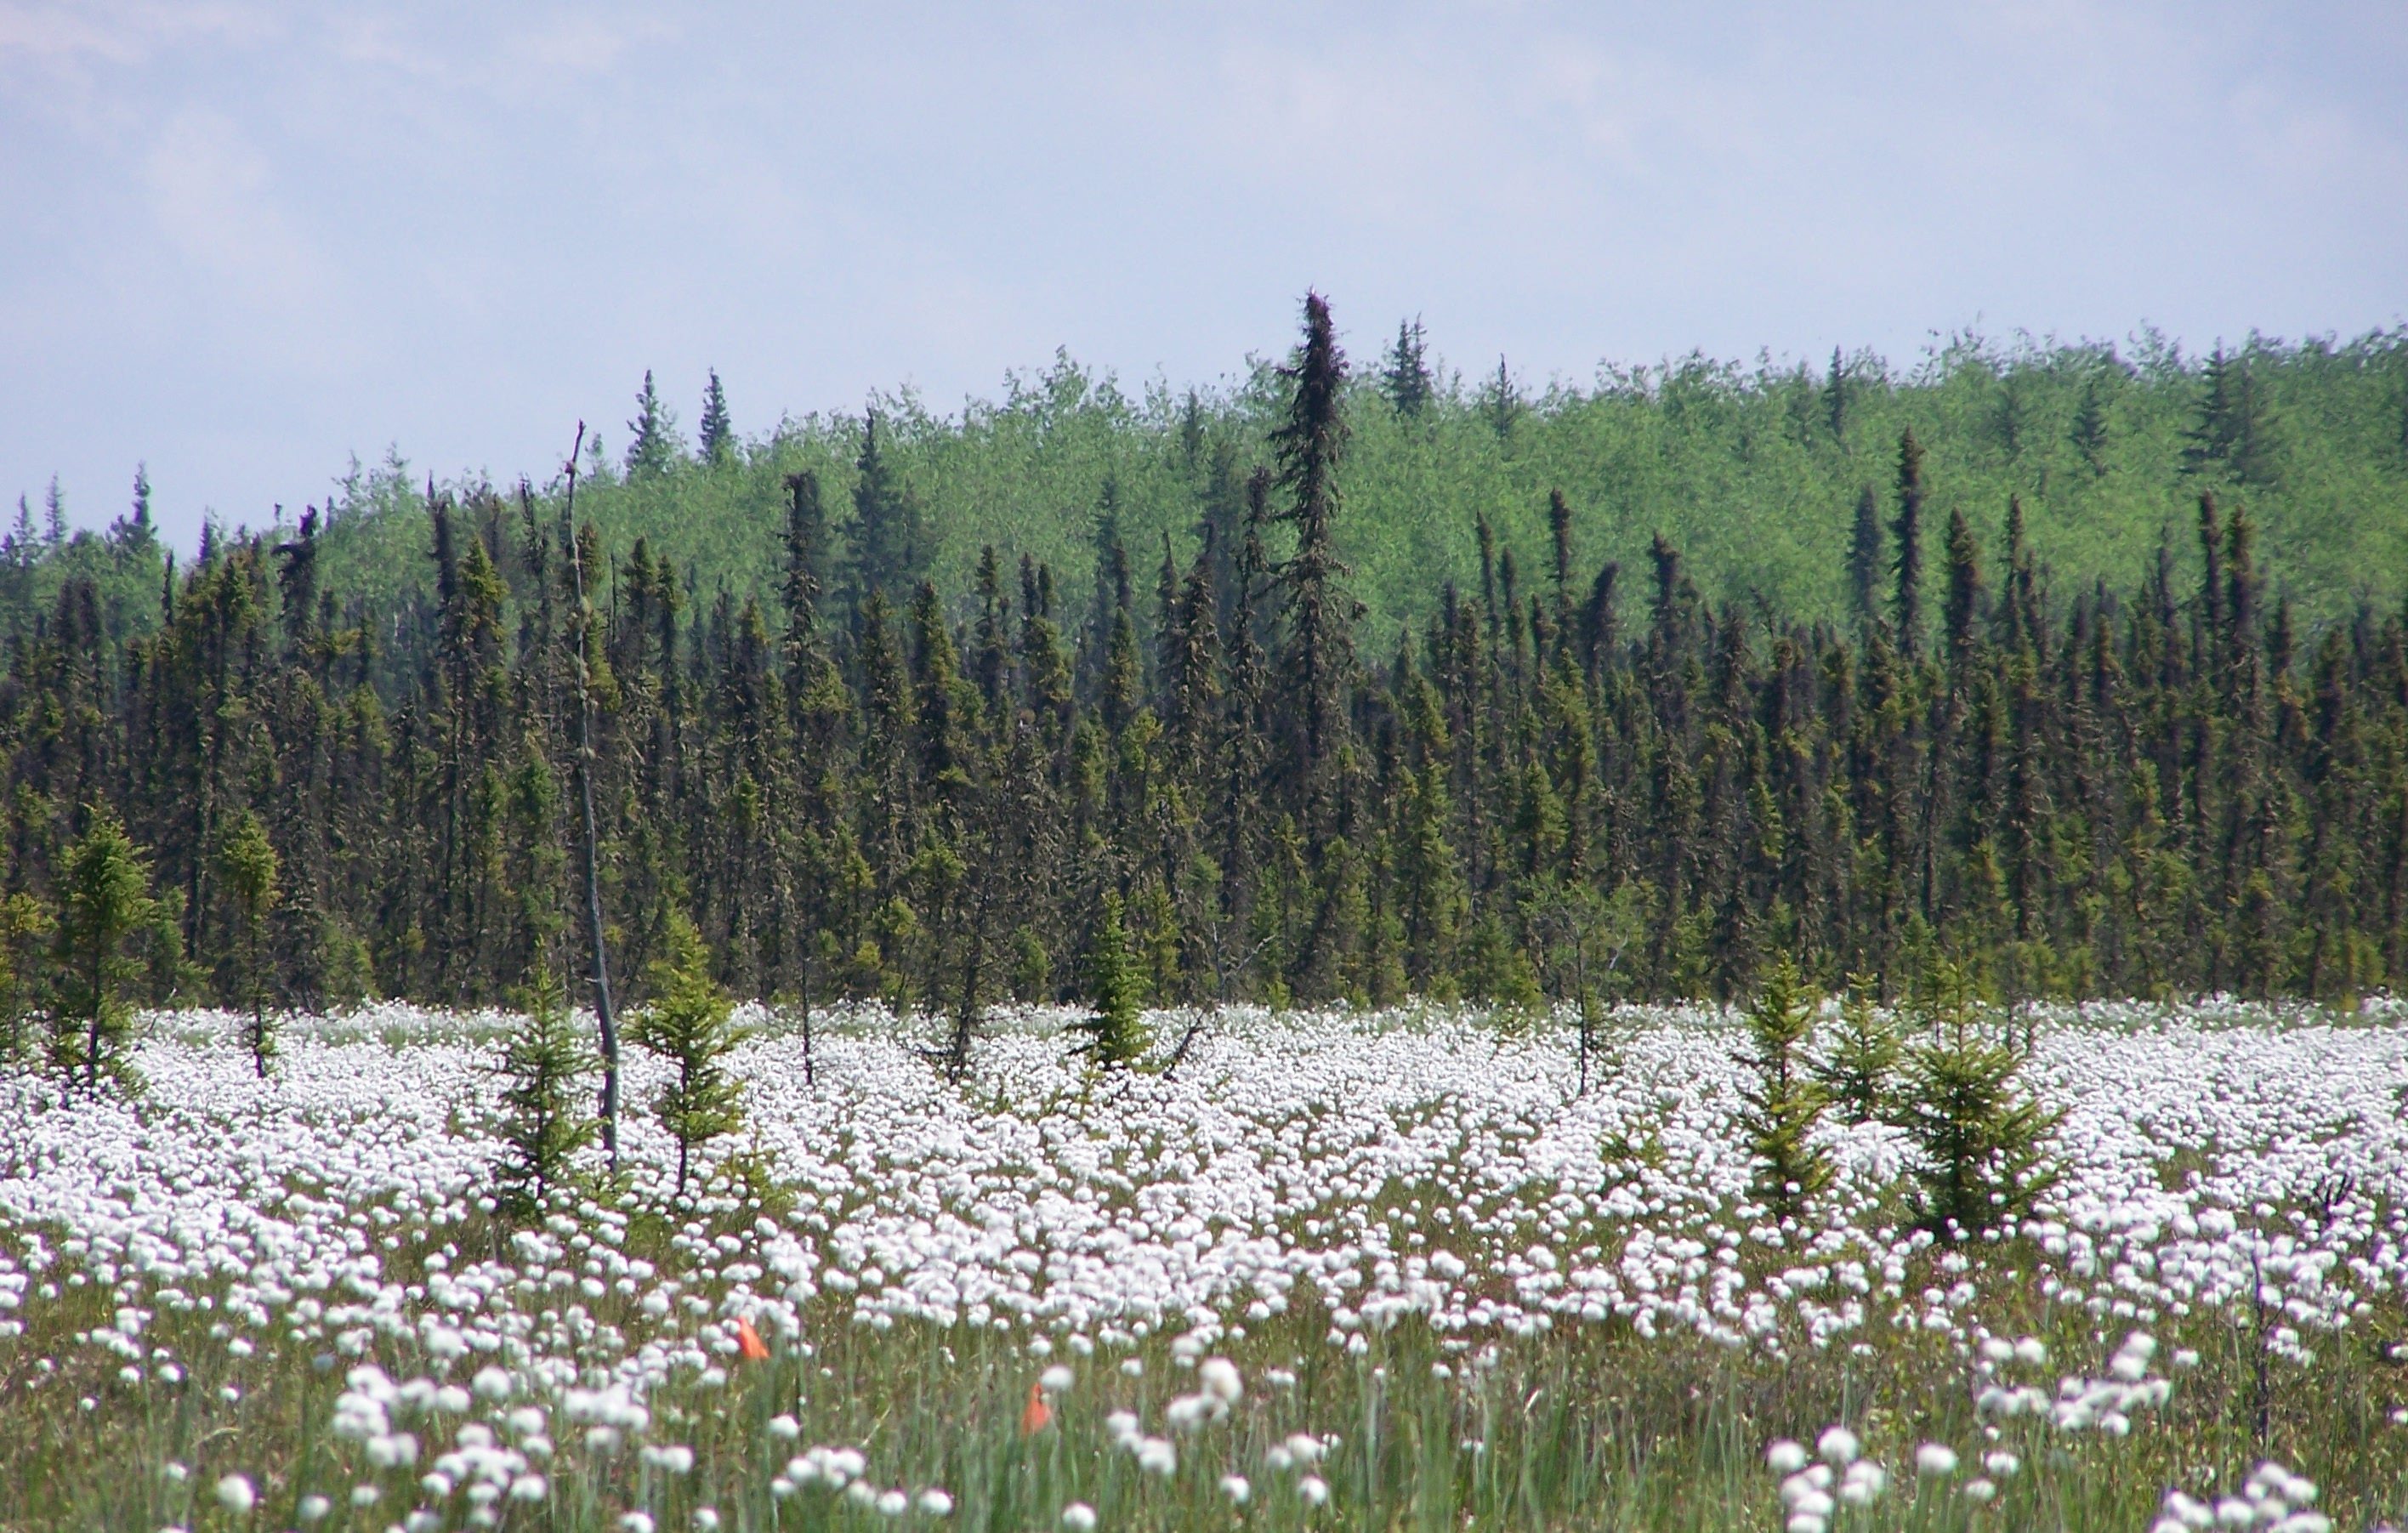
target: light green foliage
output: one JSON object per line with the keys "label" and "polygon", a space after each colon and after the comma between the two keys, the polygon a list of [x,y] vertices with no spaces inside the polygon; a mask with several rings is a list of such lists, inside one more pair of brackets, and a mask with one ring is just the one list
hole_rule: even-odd
{"label": "light green foliage", "polygon": [[538,967],[530,992],[523,997],[527,1011],[524,1023],[506,1039],[496,1072],[505,1078],[502,1120],[496,1131],[505,1150],[496,1175],[506,1211],[518,1219],[539,1217],[557,1192],[576,1186],[580,1180],[573,1157],[597,1139],[600,1122],[583,1109],[585,1079],[599,1064],[573,1024],[557,976],[549,967]]}
{"label": "light green foliage", "polygon": [[40,950],[54,930],[50,914],[33,895],[20,892],[0,900],[0,1060],[13,1065],[23,1059],[26,1050],[25,1024],[41,1005],[44,978]]}
{"label": "light green foliage", "polygon": [[257,815],[246,808],[225,831],[219,852],[220,871],[236,910],[241,930],[242,981],[251,1016],[248,1040],[257,1074],[265,1077],[267,1060],[275,1054],[275,1042],[265,1013],[263,959],[268,918],[280,900],[278,856]]}
{"label": "light green foliage", "polygon": [[[2128,585],[2145,570],[2162,524],[2185,525],[2203,476],[2184,471],[2183,451],[2203,419],[2204,368],[2151,335],[2123,354],[2102,345],[2007,346],[1962,335],[1908,371],[1867,354],[1848,360],[1844,431],[1833,436],[1817,371],[1688,358],[1604,373],[1587,389],[1559,387],[1526,402],[1502,435],[1482,393],[1438,365],[1439,390],[1410,416],[1386,404],[1372,368],[1352,391],[1341,552],[1373,633],[1421,621],[1446,577],[1468,588],[1477,570],[1473,511],[1489,513],[1499,543],[1530,558],[1548,546],[1548,490],[1561,487],[1575,512],[1582,567],[1611,558],[1641,569],[1651,535],[1663,531],[1710,599],[1756,594],[1802,618],[1845,618],[1844,551],[1860,489],[1886,481],[1900,429],[1911,425],[1927,451],[1925,523],[1936,532],[1955,510],[1987,527],[2012,493],[2024,495],[2038,563]],[[1130,395],[1114,379],[1062,359],[1041,373],[1010,375],[999,396],[942,418],[910,394],[876,401],[886,460],[924,505],[931,574],[942,591],[968,590],[982,545],[1031,554],[1079,584],[1091,565],[1088,516],[1110,479],[1128,547],[1153,549],[1167,531],[1187,557],[1215,448],[1227,443],[1240,466],[1264,462],[1283,395],[1268,365],[1187,412],[1185,390]],[[2310,619],[2345,610],[2358,592],[2396,598],[2408,560],[2408,454],[2401,453],[2395,374],[2408,341],[2389,332],[2342,344],[2254,342],[2247,375],[2281,425],[2274,482],[2247,491],[2272,579]],[[780,580],[788,473],[815,471],[835,505],[849,497],[862,437],[858,416],[811,414],[730,450],[718,466],[661,453],[638,474],[582,479],[578,502],[614,549],[643,536],[700,586],[770,598]],[[327,580],[383,600],[423,569],[427,521],[404,465],[356,475],[323,540]]]}
{"label": "light green foliage", "polygon": [[1840,1022],[1816,1075],[1830,1103],[1851,1124],[1884,1121],[1892,1112],[1902,1044],[1895,1027],[1879,1012],[1869,981],[1855,977],[1842,1005]]}
{"label": "light green foliage", "polygon": [[2007,1216],[2028,1214],[2035,1198],[2057,1182],[2059,1173],[2050,1161],[2045,1144],[2063,1116],[2044,1110],[2016,1079],[2025,1058],[2003,1038],[2004,1019],[1995,1014],[1966,972],[1944,959],[1934,963],[1916,1004],[1927,1036],[1906,1051],[1905,1085],[1898,1117],[1923,1154],[1916,1171],[1918,1217],[1936,1232],[1956,1228],[1971,1235],[1994,1227]]}
{"label": "light green foliage", "polygon": [[1101,917],[1090,943],[1087,981],[1089,1012],[1074,1024],[1085,1039],[1081,1047],[1095,1067],[1108,1070],[1128,1067],[1141,1055],[1148,1040],[1141,1020],[1142,982],[1124,924],[1122,901],[1117,894],[1108,892],[1103,897]]}
{"label": "light green foliage", "polygon": [[138,1083],[124,1057],[131,1014],[121,991],[143,971],[143,962],[128,952],[128,943],[152,923],[160,905],[150,894],[150,867],[112,809],[96,806],[89,810],[86,832],[67,852],[61,885],[61,912],[54,953],[59,966],[58,1006],[53,1017],[52,1061],[55,1067],[93,1090],[107,1075],[131,1089]]}
{"label": "light green foliage", "polygon": [[710,1140],[738,1131],[743,1124],[742,1086],[727,1067],[727,1058],[749,1035],[732,1023],[732,1001],[710,974],[709,953],[692,923],[681,911],[671,911],[665,935],[666,954],[652,966],[649,978],[657,997],[631,1019],[629,1034],[639,1046],[665,1058],[675,1073],[653,1099],[652,1113],[679,1148],[677,1192],[681,1196],[689,1178],[693,1150]]}
{"label": "light green foliage", "polygon": [[1812,1139],[1828,1102],[1822,1088],[1810,1075],[1806,1055],[1820,998],[1803,984],[1795,965],[1784,957],[1772,967],[1746,1017],[1751,1049],[1745,1059],[1756,1080],[1741,1091],[1747,1109],[1742,1126],[1757,1169],[1754,1195],[1783,1218],[1795,1217],[1831,1180],[1833,1169],[1828,1150]]}
{"label": "light green foliage", "polygon": [[1608,896],[1590,880],[1549,876],[1531,880],[1523,898],[1524,915],[1549,994],[1577,1006],[1579,1035],[1579,1092],[1586,1093],[1605,999],[1623,983],[1622,963],[1646,935],[1646,914],[1652,893],[1641,881],[1626,879]]}

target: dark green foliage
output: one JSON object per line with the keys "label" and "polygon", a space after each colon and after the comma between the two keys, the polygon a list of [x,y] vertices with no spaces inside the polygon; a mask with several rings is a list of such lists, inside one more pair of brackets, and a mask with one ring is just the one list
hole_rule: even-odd
{"label": "dark green foliage", "polygon": [[2070,440],[2092,478],[2102,478],[2108,472],[2111,434],[2106,380],[2110,369],[2096,368],[2085,381],[2070,431]]}
{"label": "dark green foliage", "polygon": [[1924,493],[1922,471],[1926,454],[1910,426],[1901,437],[1898,452],[1897,489],[1898,510],[1890,528],[1896,544],[1891,617],[1895,637],[1901,652],[1910,657],[1919,655],[1923,642],[1921,537]]}
{"label": "dark green foliage", "polygon": [[1821,998],[1804,985],[1794,964],[1784,957],[1770,967],[1746,1014],[1750,1049],[1744,1059],[1755,1080],[1741,1092],[1746,1108],[1742,1125],[1757,1169],[1753,1195],[1781,1219],[1794,1218],[1828,1185],[1834,1171],[1828,1149],[1814,1142],[1813,1134],[1828,1103],[1822,1087],[1813,1077],[1807,1057]]}
{"label": "dark green foliage", "polygon": [[629,1036],[639,1046],[660,1056],[674,1072],[651,1104],[655,1118],[678,1147],[677,1196],[683,1196],[694,1151],[708,1141],[738,1131],[743,1125],[742,1087],[728,1067],[728,1056],[746,1039],[746,1032],[732,1023],[733,1003],[709,972],[709,955],[692,923],[681,912],[672,912],[667,924],[665,953],[653,963],[650,977],[655,999],[630,1017]]}
{"label": "dark green foliage", "polygon": [[66,850],[62,873],[55,952],[59,971],[52,1049],[52,1066],[88,1089],[96,1089],[104,1076],[132,1085],[136,1082],[125,1057],[131,1012],[122,991],[144,971],[141,959],[128,950],[150,926],[160,906],[150,894],[150,865],[131,841],[117,813],[103,806],[92,806],[84,834]]}
{"label": "dark green foliage", "polygon": [[510,1217],[526,1221],[538,1218],[551,1208],[556,1194],[580,1186],[582,1179],[574,1158],[599,1137],[601,1122],[584,1110],[586,1081],[599,1064],[575,1027],[557,978],[548,967],[538,967],[523,996],[524,1021],[506,1040],[494,1070],[502,1079],[502,1117],[495,1130],[504,1151],[495,1171],[503,1206]]}
{"label": "dark green foliage", "polygon": [[1097,1068],[1109,1070],[1129,1067],[1142,1055],[1147,1040],[1141,1020],[1142,987],[1132,955],[1120,895],[1107,892],[1102,897],[1099,917],[1089,938],[1086,982],[1087,1011],[1074,1025],[1083,1038],[1080,1048]]}
{"label": "dark green foliage", "polygon": [[2186,472],[2218,476],[2245,486],[2267,487],[2277,482],[2275,423],[2272,408],[2246,354],[2230,354],[2218,345],[2203,370],[2197,418],[2186,434],[2181,460]]}
{"label": "dark green foliage", "polygon": [[[1395,412],[1407,420],[1419,419],[1431,407],[1437,389],[1427,360],[1426,333],[1419,319],[1400,322],[1397,339],[1388,353],[1380,379],[1381,389]],[[1190,392],[1191,410],[1196,407],[1196,395]]]}
{"label": "dark green foliage", "polygon": [[1922,1153],[1916,1171],[1918,1216],[1935,1233],[1971,1236],[2028,1212],[2034,1199],[2054,1185],[2060,1174],[2049,1159],[2046,1143],[2063,1116],[2045,1112],[2016,1079],[2023,1062],[1971,981],[1955,965],[1938,964],[1917,1010],[1925,1036],[1906,1050],[1906,1066],[1899,1118]]}
{"label": "dark green foliage", "polygon": [[1850,537],[1846,566],[1850,614],[1862,625],[1881,622],[1881,576],[1884,566],[1885,542],[1876,494],[1870,485],[1865,485],[1857,495]]}

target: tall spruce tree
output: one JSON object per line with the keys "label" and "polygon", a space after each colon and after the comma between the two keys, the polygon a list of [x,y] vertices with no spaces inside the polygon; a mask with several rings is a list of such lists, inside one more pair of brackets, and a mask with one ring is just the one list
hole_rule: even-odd
{"label": "tall spruce tree", "polygon": [[1891,528],[1896,544],[1892,609],[1893,627],[1899,651],[1911,659],[1920,656],[1923,643],[1921,518],[1924,494],[1923,471],[1925,453],[1910,426],[1901,434],[1897,470],[1898,510]]}
{"label": "tall spruce tree", "polygon": [[1340,584],[1347,572],[1338,554],[1335,530],[1340,501],[1336,471],[1348,435],[1341,414],[1347,370],[1327,303],[1318,294],[1307,294],[1304,339],[1293,364],[1280,370],[1291,392],[1283,419],[1270,436],[1279,462],[1278,487],[1288,499],[1278,518],[1295,531],[1295,549],[1277,570],[1283,618],[1280,668],[1287,679],[1294,736],[1293,791],[1305,821],[1317,829],[1326,825],[1334,809],[1335,788],[1329,775],[1350,729],[1345,699],[1354,679],[1353,630],[1363,611]]}
{"label": "tall spruce tree", "polygon": [[631,437],[624,461],[626,472],[632,479],[666,473],[681,456],[681,447],[676,436],[675,415],[659,397],[652,371],[648,369],[637,399],[638,413],[627,424]]}
{"label": "tall spruce tree", "polygon": [[698,427],[699,447],[704,461],[714,464],[728,461],[734,454],[736,438],[723,384],[714,367],[709,371],[703,408]]}
{"label": "tall spruce tree", "polygon": [[1426,340],[1422,322],[1417,318],[1400,322],[1397,338],[1390,349],[1380,378],[1381,390],[1397,415],[1409,420],[1418,420],[1426,412],[1433,399],[1436,386],[1426,359]]}
{"label": "tall spruce tree", "polygon": [[1847,587],[1851,612],[1861,629],[1880,622],[1882,617],[1881,588],[1885,551],[1884,531],[1880,521],[1878,498],[1872,485],[1863,485],[1856,504],[1846,566]]}

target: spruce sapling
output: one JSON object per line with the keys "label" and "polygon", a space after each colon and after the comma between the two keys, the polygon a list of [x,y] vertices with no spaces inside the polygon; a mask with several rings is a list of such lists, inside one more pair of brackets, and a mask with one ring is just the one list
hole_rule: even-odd
{"label": "spruce sapling", "polygon": [[265,1017],[262,959],[268,917],[279,901],[279,858],[257,815],[246,808],[230,825],[219,852],[220,871],[235,903],[241,924],[242,977],[251,1020],[247,1039],[258,1077],[265,1078],[268,1059],[276,1053],[275,1040]]}
{"label": "spruce sapling", "polygon": [[557,1190],[578,1183],[574,1156],[596,1139],[601,1123],[581,1110],[581,1080],[598,1064],[571,1022],[558,977],[546,966],[538,966],[524,1001],[526,1021],[508,1038],[494,1072],[505,1079],[498,1137],[504,1148],[496,1172],[503,1203],[512,1217],[539,1217]]}
{"label": "spruce sapling", "polygon": [[2056,1183],[2060,1172],[2048,1160],[2045,1142],[2064,1115],[2045,1111],[2016,1079],[2025,1057],[2003,1041],[1984,1036],[1982,995],[1960,967],[1942,960],[1936,961],[1920,1007],[1928,1037],[1907,1052],[1906,1086],[1899,1117],[1924,1157],[1916,1170],[1918,1216],[1934,1233],[1970,1237],[2028,1212],[2036,1197]]}
{"label": "spruce sapling", "polygon": [[727,1067],[726,1059],[750,1034],[732,1024],[733,1002],[710,975],[708,952],[691,921],[681,911],[673,911],[666,929],[667,953],[652,966],[651,980],[658,997],[634,1018],[630,1033],[638,1045],[665,1058],[676,1073],[653,1098],[653,1115],[678,1146],[677,1196],[683,1196],[695,1147],[738,1130],[743,1125],[742,1086]]}
{"label": "spruce sapling", "polygon": [[1833,1171],[1828,1150],[1813,1142],[1813,1136],[1827,1104],[1822,1088],[1810,1075],[1804,1052],[1812,1038],[1819,997],[1802,982],[1794,964],[1784,958],[1769,972],[1758,996],[1746,1014],[1752,1048],[1745,1061],[1756,1077],[1755,1085],[1742,1089],[1747,1110],[1742,1119],[1749,1149],[1757,1168],[1754,1194],[1782,1219],[1794,1217],[1830,1182]]}
{"label": "spruce sapling", "polygon": [[52,1062],[71,1082],[79,1075],[87,1090],[96,1090],[104,1074],[133,1090],[140,1084],[125,1056],[132,1014],[120,991],[141,973],[142,966],[126,952],[128,942],[151,924],[160,907],[150,892],[150,867],[113,810],[98,805],[89,808],[86,832],[66,852],[55,950],[60,968],[60,1003],[53,1017]]}
{"label": "spruce sapling", "polygon": [[1145,1049],[1146,1038],[1140,1017],[1141,1004],[1139,976],[1129,952],[1129,938],[1123,924],[1123,907],[1118,894],[1108,893],[1103,896],[1101,919],[1090,942],[1088,975],[1089,1013],[1072,1025],[1084,1037],[1079,1047],[1097,1067],[1109,1070],[1132,1066]]}
{"label": "spruce sapling", "polygon": [[1842,1006],[1841,1021],[1817,1075],[1828,1100],[1852,1125],[1886,1120],[1892,1110],[1902,1044],[1895,1029],[1878,1011],[1869,983],[1861,977],[1852,976],[1849,991]]}

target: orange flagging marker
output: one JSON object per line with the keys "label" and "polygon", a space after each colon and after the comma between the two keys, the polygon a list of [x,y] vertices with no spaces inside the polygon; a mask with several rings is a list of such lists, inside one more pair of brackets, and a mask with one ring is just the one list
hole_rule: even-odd
{"label": "orange flagging marker", "polygon": [[1041,1386],[1032,1383],[1021,1421],[1021,1431],[1024,1436],[1032,1436],[1049,1425],[1053,1418],[1053,1413],[1043,1396]]}
{"label": "orange flagging marker", "polygon": [[742,1357],[749,1361],[766,1360],[771,1355],[768,1349],[749,1319],[739,1316],[736,1323],[738,1338]]}

